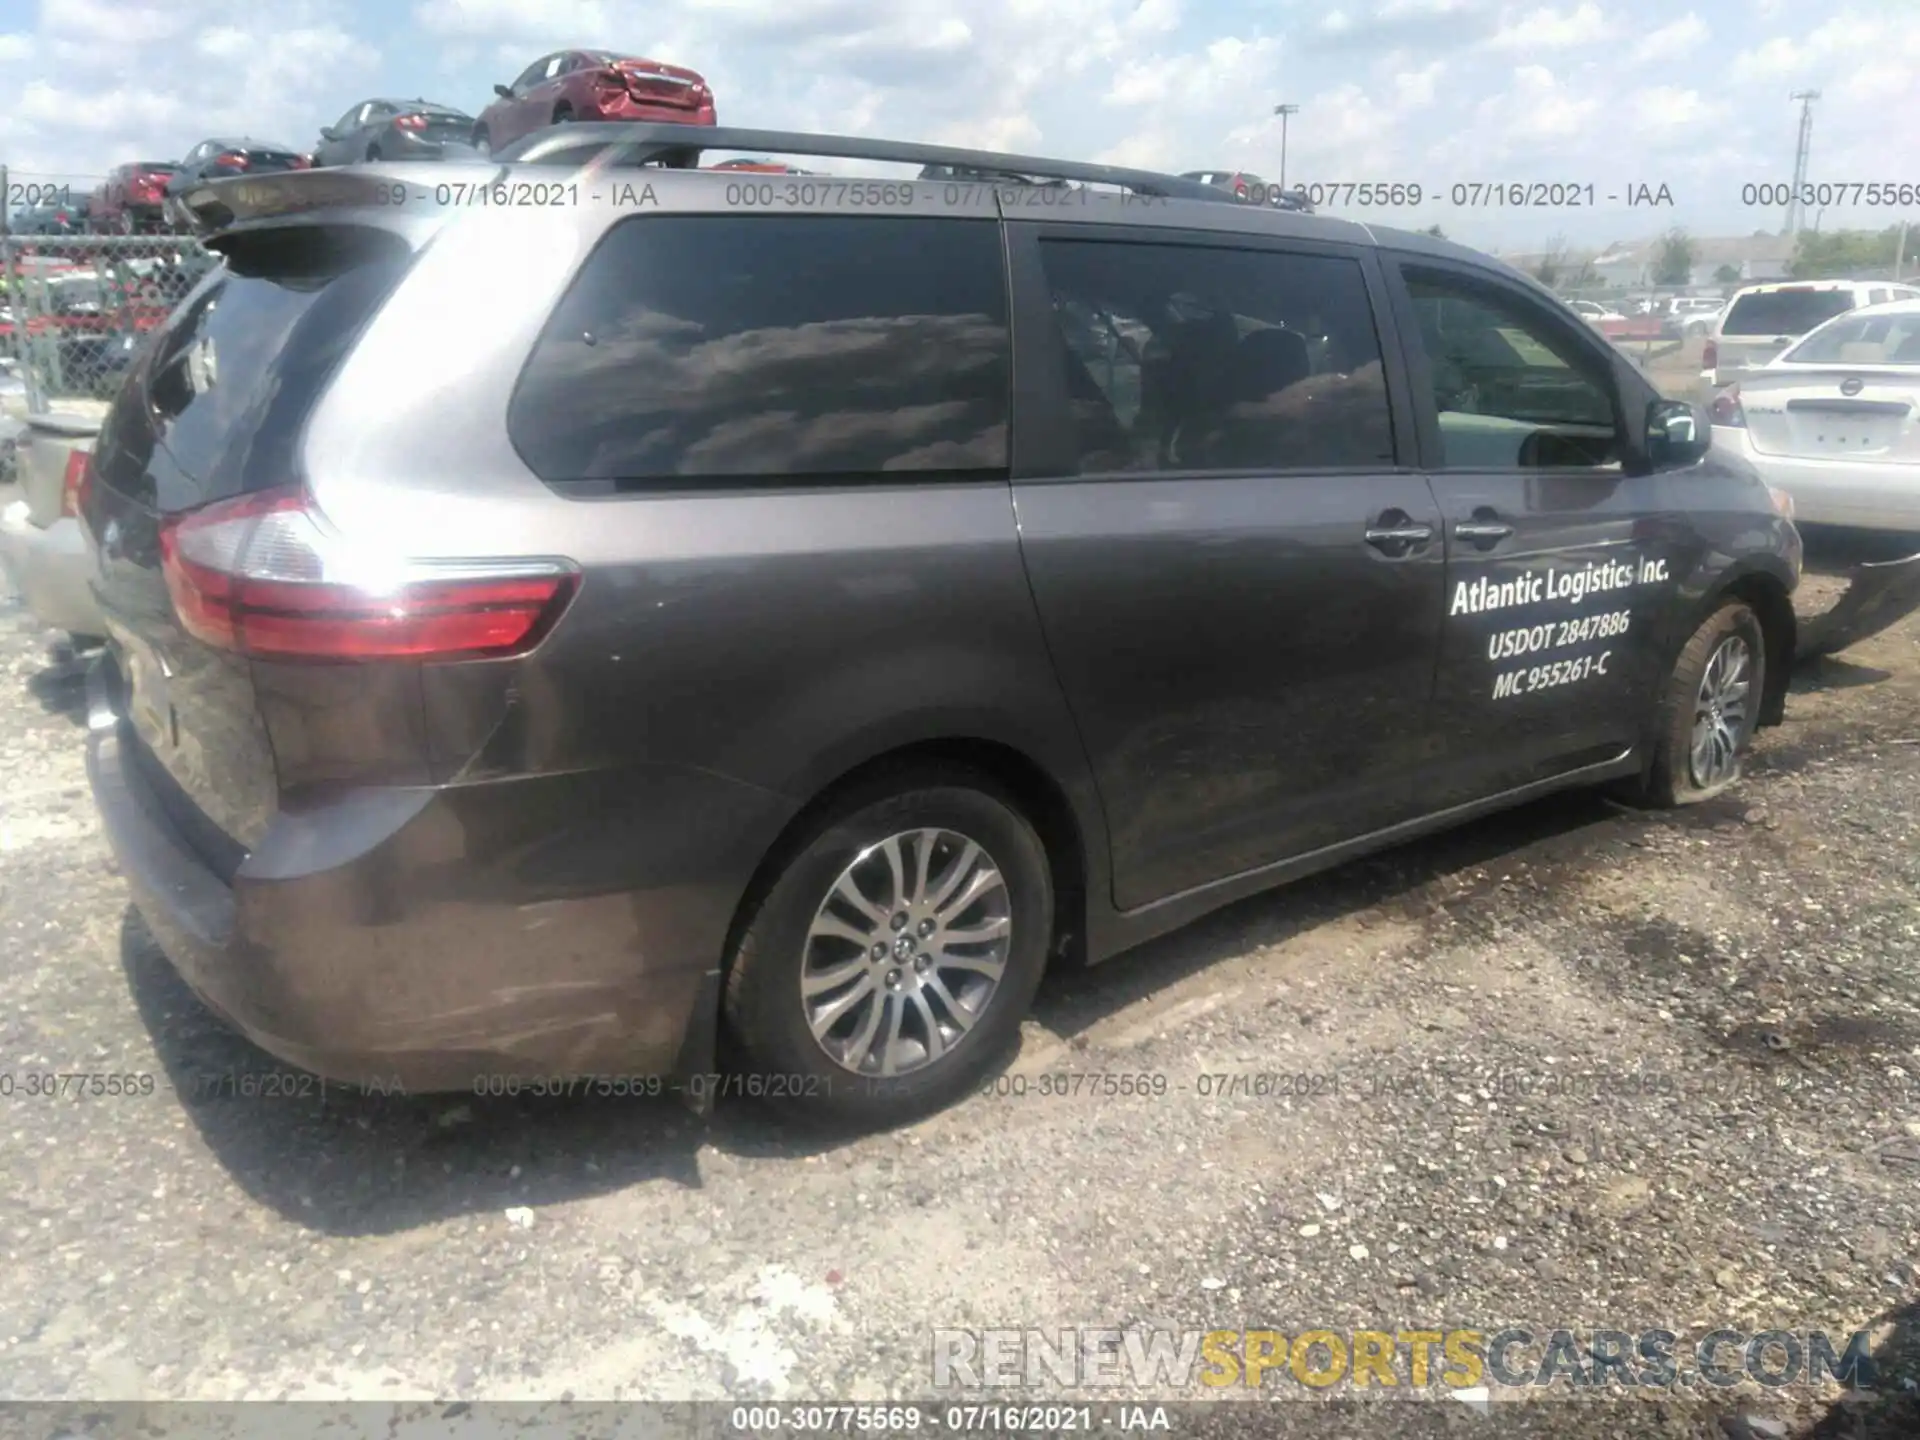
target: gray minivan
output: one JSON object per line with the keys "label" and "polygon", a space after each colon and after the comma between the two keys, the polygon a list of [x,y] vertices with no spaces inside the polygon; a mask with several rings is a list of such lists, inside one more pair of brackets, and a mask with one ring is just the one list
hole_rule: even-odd
{"label": "gray minivan", "polygon": [[187,197],[225,263],[177,310],[108,415],[81,498],[110,645],[91,678],[90,776],[107,829],[147,925],[204,1001],[277,1057],[343,1081],[421,1089],[760,1095],[834,1124],[891,1124],[953,1101],[1002,1063],[1046,966],[1103,959],[1228,902],[1369,850],[1560,788],[1608,782],[1661,805],[1709,796],[1733,781],[1754,728],[1781,718],[1801,550],[1784,504],[1547,291],[1491,259],[1440,239],[1235,203],[1179,177],[943,148],[724,129],[691,133],[703,147],[1061,178],[1070,186],[702,172],[644,164],[688,145],[688,127],[565,126],[530,138],[489,165],[373,166],[218,182]]}

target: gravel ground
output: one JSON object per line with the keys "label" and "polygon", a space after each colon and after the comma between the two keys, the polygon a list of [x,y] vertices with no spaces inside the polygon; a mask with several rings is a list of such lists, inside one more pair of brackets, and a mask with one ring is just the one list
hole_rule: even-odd
{"label": "gravel ground", "polygon": [[[345,1095],[274,1100],[209,1093],[196,1077],[281,1068],[213,1021],[177,981],[129,908],[85,790],[76,686],[51,670],[17,603],[0,599],[0,1044],[6,1069],[151,1074],[151,1096],[4,1100],[0,1391],[39,1400],[926,1398],[935,1327],[1501,1328],[1872,1330],[1889,1387],[1913,1384],[1920,1194],[1920,616],[1800,676],[1784,728],[1766,733],[1737,792],[1676,815],[1638,814],[1585,795],[1539,804],[1248,902],[1099,969],[1050,977],[1014,1071],[1029,1093],[980,1097],[911,1130],[846,1143],[808,1144],[737,1100],[703,1123],[665,1101],[576,1103]],[[1851,1434],[1856,1411],[1903,1435],[1920,1431],[1910,1398],[1837,1407],[1829,1390],[1741,1388],[1589,1404],[1563,1388],[1541,1403],[1498,1405],[1506,1434]],[[1258,1407],[1258,1434],[1414,1433],[1407,1417],[1303,1403]],[[1061,1073],[1164,1076],[1165,1095],[1042,1097],[1039,1077]],[[1278,1095],[1202,1095],[1207,1074],[1292,1075]],[[1453,1402],[1418,1407],[1432,1433],[1490,1434],[1479,1413]],[[1177,1433],[1230,1433],[1244,1406],[1182,1421]]]}

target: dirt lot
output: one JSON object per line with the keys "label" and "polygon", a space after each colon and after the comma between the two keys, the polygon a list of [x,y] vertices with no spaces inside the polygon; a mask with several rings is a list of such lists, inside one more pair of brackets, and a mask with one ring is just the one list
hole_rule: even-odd
{"label": "dirt lot", "polygon": [[[0,1070],[151,1074],[151,1096],[2,1099],[5,1286],[0,1288],[0,1390],[39,1399],[928,1397],[935,1327],[1472,1328],[1872,1329],[1887,1387],[1911,1386],[1920,1224],[1920,617],[1800,676],[1784,728],[1768,732],[1735,794],[1679,815],[1641,815],[1584,795],[1543,803],[1244,904],[1108,966],[1050,978],[1017,1068],[1028,1094],[981,1097],[912,1130],[830,1147],[799,1142],[738,1101],[702,1123],[666,1102],[551,1102],[362,1097],[246,1098],[210,1090],[203,1077],[280,1069],[213,1021],[181,987],[128,908],[85,790],[76,688],[49,670],[16,605],[0,601]],[[1505,1433],[1659,1435],[1850,1433],[1827,1391],[1743,1387],[1588,1405],[1559,1389],[1538,1404],[1499,1405]],[[1164,1096],[1039,1095],[1041,1075],[1165,1076]],[[1346,1434],[1322,1405],[1260,1406],[1259,1434]],[[1282,1074],[1280,1095],[1202,1095],[1203,1075]],[[1451,1401],[1419,1408],[1435,1429],[1481,1418]],[[1375,1415],[1347,1416],[1354,1433],[1412,1433]]]}

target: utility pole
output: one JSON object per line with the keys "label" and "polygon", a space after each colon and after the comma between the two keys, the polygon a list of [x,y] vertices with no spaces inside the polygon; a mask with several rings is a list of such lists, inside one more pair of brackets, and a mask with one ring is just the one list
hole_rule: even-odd
{"label": "utility pole", "polygon": [[1300,108],[1298,104],[1284,103],[1275,106],[1273,113],[1280,118],[1282,131],[1281,140],[1279,184],[1280,191],[1284,194],[1286,187],[1286,171],[1288,124],[1289,116],[1299,112]]}
{"label": "utility pole", "polygon": [[1897,282],[1902,278],[1903,265],[1908,233],[1908,222],[1903,221],[1899,229],[1895,252],[1892,279]]}
{"label": "utility pole", "polygon": [[1802,188],[1806,184],[1812,120],[1810,105],[1822,95],[1819,90],[1804,90],[1792,93],[1790,99],[1801,101],[1801,110],[1791,192],[1786,215],[1785,234],[1790,241],[1797,235],[1802,212],[1801,199]]}

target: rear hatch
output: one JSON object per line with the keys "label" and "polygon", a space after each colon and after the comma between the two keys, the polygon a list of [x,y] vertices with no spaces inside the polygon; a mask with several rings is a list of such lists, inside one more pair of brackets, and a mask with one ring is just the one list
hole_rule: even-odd
{"label": "rear hatch", "polygon": [[276,771],[247,658],[199,640],[182,625],[162,562],[176,527],[196,511],[298,481],[298,441],[306,418],[357,336],[404,274],[413,252],[404,238],[368,227],[314,225],[245,235],[229,247],[228,262],[201,281],[145,349],[108,414],[95,445],[91,480],[81,504],[99,564],[95,580],[109,636],[105,681],[128,734],[128,750],[183,834],[215,869],[229,875],[264,832],[277,807]]}
{"label": "rear hatch", "polygon": [[251,142],[236,149],[237,153],[246,161],[246,173],[270,173],[305,168],[307,163],[305,155],[289,146]]}
{"label": "rear hatch", "polygon": [[635,99],[645,104],[697,110],[707,101],[708,95],[703,77],[697,72],[644,59],[615,59],[609,67],[621,75],[628,91]]}
{"label": "rear hatch", "polygon": [[127,201],[133,204],[156,205],[162,203],[168,183],[180,170],[179,165],[169,162],[141,162],[130,177],[127,189]]}
{"label": "rear hatch", "polygon": [[465,113],[444,106],[422,105],[404,113],[394,122],[422,139],[443,143],[451,141],[464,142],[472,135],[475,121]]}
{"label": "rear hatch", "polygon": [[1741,377],[1741,373],[1767,364],[1808,332],[1854,307],[1854,294],[1849,288],[1809,284],[1748,293],[1735,299],[1720,325],[1716,341],[1716,371],[1718,383],[1724,384]]}
{"label": "rear hatch", "polygon": [[1752,444],[1761,453],[1801,458],[1882,463],[1920,463],[1920,308],[1899,314],[1864,309],[1821,330],[1793,350],[1784,362],[1740,379],[1740,396]]}

